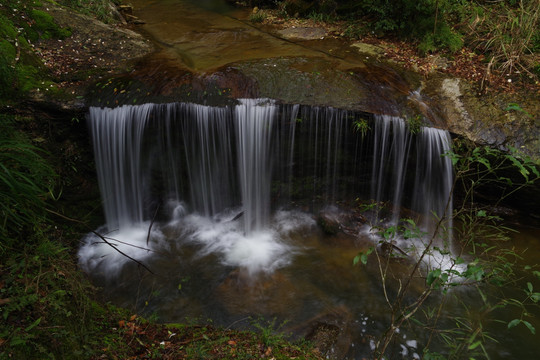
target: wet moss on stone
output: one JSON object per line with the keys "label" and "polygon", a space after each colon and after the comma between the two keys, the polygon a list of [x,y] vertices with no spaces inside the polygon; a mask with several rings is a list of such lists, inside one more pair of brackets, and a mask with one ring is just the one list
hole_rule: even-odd
{"label": "wet moss on stone", "polygon": [[71,30],[64,28],[59,27],[55,22],[53,17],[49,14],[41,10],[33,9],[31,12],[31,17],[34,19],[35,23],[32,28],[37,31],[41,38],[45,39],[56,38],[60,39],[64,39],[71,36]]}

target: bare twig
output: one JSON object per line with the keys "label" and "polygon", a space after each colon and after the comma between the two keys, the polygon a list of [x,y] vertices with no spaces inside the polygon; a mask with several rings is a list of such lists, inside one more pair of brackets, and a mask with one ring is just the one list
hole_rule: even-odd
{"label": "bare twig", "polygon": [[161,204],[161,201],[157,206],[156,208],[150,224],[148,230],[148,232],[146,240],[146,245],[148,246],[151,233],[151,230],[154,223],[159,209]]}
{"label": "bare twig", "polygon": [[128,255],[120,250],[105,238],[104,236],[93,230],[84,222],[76,219],[71,218],[50,209],[46,209],[46,211],[62,218],[66,220],[81,224],[88,228],[90,232],[98,237],[105,243],[110,246],[119,253],[123,256],[129,259],[145,269],[152,274],[155,275],[155,273],[147,266],[138,260]]}

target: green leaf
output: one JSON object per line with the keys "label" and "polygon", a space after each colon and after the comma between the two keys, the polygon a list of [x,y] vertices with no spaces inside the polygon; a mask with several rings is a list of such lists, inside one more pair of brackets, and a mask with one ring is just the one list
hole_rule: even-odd
{"label": "green leaf", "polygon": [[518,104],[514,103],[509,103],[507,107],[503,110],[507,111],[514,110],[518,111],[522,111],[523,110]]}
{"label": "green leaf", "polygon": [[360,252],[353,260],[353,265],[357,265],[360,262],[365,265],[367,264],[368,256],[368,254],[363,252]]}
{"label": "green leaf", "polygon": [[531,297],[532,301],[536,303],[536,302],[540,301],[540,293],[536,292],[536,293],[531,294]]}
{"label": "green leaf", "polygon": [[515,167],[517,167],[520,173],[524,176],[525,180],[529,181],[528,180],[528,176],[530,173],[523,165],[518,159],[513,156],[509,155],[505,156],[513,163]]}
{"label": "green leaf", "polygon": [[481,341],[479,341],[481,340],[477,341],[469,345],[468,349],[470,350],[474,350],[476,348],[480,345],[481,345]]}
{"label": "green leaf", "polygon": [[13,337],[10,343],[10,346],[15,346],[19,345],[26,344],[26,339],[18,337]]}
{"label": "green leaf", "polygon": [[441,269],[437,269],[432,271],[428,274],[426,281],[428,286],[429,285],[433,284],[433,282],[439,278],[441,274]]}
{"label": "green leaf", "polygon": [[518,325],[521,321],[520,319],[515,319],[513,320],[508,323],[508,329],[510,329]]}
{"label": "green leaf", "polygon": [[25,329],[25,332],[29,332],[30,331],[35,327],[41,322],[41,317],[36,320],[30,325]]}
{"label": "green leaf", "polygon": [[533,287],[532,283],[528,282],[527,285],[527,287],[529,291],[529,293],[532,293],[533,291]]}
{"label": "green leaf", "polygon": [[363,253],[363,255],[362,253],[360,259],[362,263],[362,264],[366,265],[367,263],[367,258],[368,260],[367,254]]}
{"label": "green leaf", "polygon": [[472,279],[476,281],[481,281],[484,275],[484,271],[482,267],[469,264],[467,270],[464,274],[467,278]]}
{"label": "green leaf", "polygon": [[486,215],[486,211],[482,210],[479,210],[476,215],[478,217],[486,217],[487,213]]}
{"label": "green leaf", "polygon": [[535,332],[536,334],[534,326],[530,323],[528,321],[522,320],[522,322],[530,331],[534,336]]}

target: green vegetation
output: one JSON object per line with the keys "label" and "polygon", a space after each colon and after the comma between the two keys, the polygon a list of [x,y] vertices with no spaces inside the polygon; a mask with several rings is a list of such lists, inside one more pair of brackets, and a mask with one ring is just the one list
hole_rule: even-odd
{"label": "green vegetation", "polygon": [[105,23],[114,23],[117,21],[116,10],[111,4],[115,4],[117,5],[121,3],[121,0],[93,0],[89,1],[85,0],[59,0],[58,3],[62,4],[75,10],[83,14],[92,16]]}
{"label": "green vegetation", "polygon": [[36,31],[40,36],[35,36],[33,40],[38,40],[39,38],[48,39],[52,38],[63,39],[71,35],[71,31],[68,29],[60,28],[54,21],[53,17],[47,13],[41,10],[35,9],[31,9],[30,14],[31,18],[35,21],[34,25],[32,26],[32,30]]}
{"label": "green vegetation", "polygon": [[45,67],[34,53],[33,44],[39,41],[53,38],[58,39],[63,39],[71,35],[70,30],[59,27],[49,14],[39,9],[40,3],[33,1],[17,1],[9,0],[0,9],[0,55],[0,105],[24,95],[33,90],[44,93],[49,92],[53,93],[57,92],[56,86],[51,80]]}
{"label": "green vegetation", "polygon": [[396,37],[415,43],[420,52],[425,54],[437,51],[445,53],[449,56],[466,46],[485,56],[490,71],[496,69],[506,73],[520,72],[538,79],[540,43],[540,0],[473,1],[451,0],[363,0],[359,1],[345,0],[285,0],[281,1],[261,0],[256,2],[260,6],[276,7],[283,17],[298,16],[326,22],[343,21],[347,23],[343,36],[358,39],[368,34],[377,36]]}
{"label": "green vegetation", "polygon": [[535,61],[531,55],[540,51],[539,45],[540,13],[540,1],[536,0],[522,1],[514,1],[496,2],[490,6],[473,5],[470,9],[471,13],[467,19],[467,24],[463,30],[467,35],[468,43],[479,51],[489,55],[489,62],[506,73],[512,73],[517,70],[529,72],[538,64],[538,56]]}
{"label": "green vegetation", "polygon": [[250,21],[254,23],[260,23],[264,21],[267,17],[267,14],[263,11],[257,11],[256,13],[252,13],[249,18]]}
{"label": "green vegetation", "polygon": [[415,116],[406,118],[406,123],[409,130],[412,134],[418,134],[421,130],[421,129],[425,124],[424,125],[424,120],[421,115],[417,115]]}
{"label": "green vegetation", "polygon": [[353,127],[353,131],[358,132],[361,134],[362,138],[364,138],[368,131],[372,130],[371,129],[366,119],[358,119],[360,120],[355,120],[352,125]]}
{"label": "green vegetation", "polygon": [[[429,332],[423,355],[424,359],[440,359],[489,358],[486,345],[504,335],[486,333],[485,324],[489,322],[503,322],[509,330],[521,325],[535,335],[536,330],[531,319],[540,307],[540,293],[532,282],[540,280],[540,272],[533,266],[520,262],[520,256],[508,244],[510,229],[504,226],[500,217],[489,213],[490,208],[480,206],[475,199],[479,187],[488,186],[493,190],[503,184],[512,190],[495,195],[501,201],[522,189],[540,181],[540,173],[536,164],[526,157],[521,157],[514,151],[505,154],[487,147],[479,148],[458,142],[453,152],[447,154],[456,168],[454,191],[459,192],[462,200],[452,214],[433,214],[438,225],[428,233],[421,231],[413,219],[404,219],[397,226],[377,227],[381,238],[379,246],[360,253],[353,260],[354,265],[374,260],[377,266],[381,284],[391,316],[387,329],[375,343],[374,358],[380,359],[386,358],[398,329],[419,326]],[[403,258],[413,260],[408,274],[394,274],[390,265]],[[425,247],[419,248],[400,249],[395,246],[396,238],[420,240]],[[469,299],[464,302],[458,288],[467,288]],[[454,244],[459,244],[456,249],[447,241],[449,233],[453,233]],[[452,304],[454,312],[444,311],[446,304]],[[427,260],[447,257],[448,261],[440,262]],[[513,319],[505,314],[515,314]],[[475,314],[466,317],[459,314]]]}
{"label": "green vegetation", "polygon": [[15,130],[13,124],[14,118],[0,114],[0,211],[2,225],[0,235],[0,256],[17,246],[20,239],[27,238],[31,239],[40,228],[35,226],[45,220],[45,206],[47,197],[54,187],[54,170],[44,159],[42,150],[36,147],[21,133]]}
{"label": "green vegetation", "polygon": [[[0,213],[2,225],[0,236],[0,254],[3,260],[0,266],[0,315],[3,320],[0,324],[0,358],[28,358],[36,356],[40,358],[64,358],[71,354],[80,359],[87,351],[84,347],[90,344],[86,339],[92,336],[93,323],[88,321],[92,304],[86,293],[88,285],[77,270],[65,242],[64,231],[51,224],[47,209],[51,209],[51,199],[57,180],[53,167],[47,159],[48,154],[34,145],[19,129],[18,118],[6,115],[0,115]],[[98,345],[98,336],[93,335],[94,344]],[[68,231],[66,235],[74,235]]]}

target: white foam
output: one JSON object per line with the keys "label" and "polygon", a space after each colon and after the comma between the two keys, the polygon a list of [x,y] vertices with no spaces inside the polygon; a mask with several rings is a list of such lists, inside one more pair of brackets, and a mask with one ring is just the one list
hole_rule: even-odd
{"label": "white foam", "polygon": [[292,211],[278,210],[274,215],[273,227],[281,234],[283,235],[302,228],[310,228],[316,226],[316,222],[312,215],[303,212],[297,211]]}
{"label": "white foam", "polygon": [[128,256],[140,262],[150,256],[157,247],[157,244],[163,242],[163,235],[159,229],[153,227],[148,240],[148,230],[150,226],[150,222],[143,222],[124,229],[110,232],[107,233],[105,228],[101,228],[95,231],[106,239],[107,243],[99,236],[94,233],[87,234],[83,240],[83,244],[79,250],[78,254],[80,266],[87,272],[93,272],[97,270],[104,272],[109,276],[114,276],[124,266],[126,262],[131,261]]}
{"label": "white foam", "polygon": [[[423,253],[426,251],[422,259],[422,264],[425,271],[429,273],[431,270],[439,269],[444,273],[449,273],[448,281],[455,282],[461,282],[466,279],[455,274],[456,272],[461,274],[467,270],[467,263],[456,264],[457,256],[453,253],[451,248],[440,239],[435,239],[434,243],[430,244],[430,248],[427,252],[426,249],[430,242],[430,234],[424,231],[424,236],[420,235],[416,238],[405,238],[397,234],[392,240],[394,245],[401,250],[415,261],[419,260]],[[360,231],[360,233],[376,244],[384,241],[383,237],[377,233],[377,229],[366,225]]]}
{"label": "white foam", "polygon": [[[281,213],[282,219],[274,223],[275,228],[252,232],[248,235],[244,234],[244,230],[241,219],[237,221],[217,221],[211,218],[193,214],[184,218],[181,225],[185,230],[184,241],[200,244],[202,248],[199,253],[202,256],[217,254],[223,265],[245,268],[251,275],[261,272],[271,272],[290,263],[295,250],[283,238],[286,234],[306,222],[297,220],[302,216],[286,216]],[[216,219],[222,219],[228,216],[217,216]]]}
{"label": "white foam", "polygon": [[[299,250],[290,244],[289,237],[292,232],[316,225],[315,220],[308,214],[296,211],[277,211],[270,228],[245,234],[242,217],[233,221],[240,210],[234,209],[209,217],[196,214],[185,215],[185,207],[180,202],[178,204],[170,204],[171,220],[165,225],[164,229],[172,230],[177,229],[177,238],[166,240],[158,224],[153,225],[149,244],[147,241],[149,222],[142,223],[105,235],[106,240],[123,253],[139,261],[145,260],[164,247],[167,242],[176,242],[180,246],[184,244],[195,244],[201,246],[198,255],[202,257],[215,254],[223,265],[242,268],[252,275],[262,272],[271,272],[288,265]],[[92,233],[86,236],[78,254],[81,267],[88,272],[101,271],[107,273],[107,276],[114,276],[130,259],[118,252],[99,237]],[[105,232],[103,227],[98,233]],[[170,231],[165,233],[176,233]]]}

